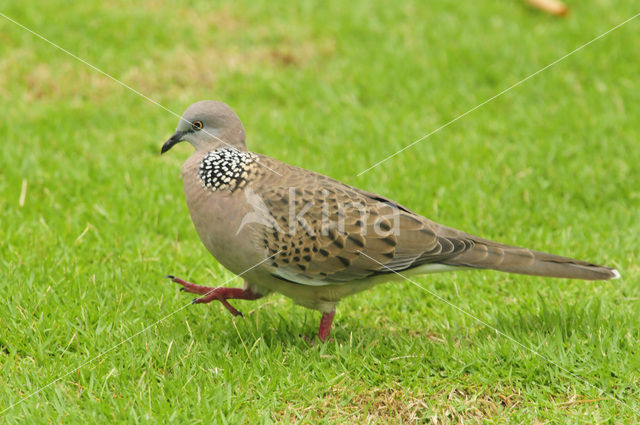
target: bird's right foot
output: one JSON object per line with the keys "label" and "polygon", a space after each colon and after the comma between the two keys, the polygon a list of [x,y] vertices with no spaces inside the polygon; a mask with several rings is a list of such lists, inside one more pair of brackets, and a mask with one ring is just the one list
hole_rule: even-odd
{"label": "bird's right foot", "polygon": [[171,279],[174,282],[183,286],[179,289],[182,291],[201,295],[205,295],[209,294],[218,288],[198,285],[184,280],[179,278],[172,275],[168,275],[164,277]]}
{"label": "bird's right foot", "polygon": [[176,277],[171,275],[165,276],[174,282],[182,285],[181,291],[198,294],[203,296],[193,300],[193,304],[205,304],[215,300],[220,301],[227,310],[234,316],[243,316],[241,312],[228,303],[227,299],[233,299],[254,300],[262,297],[262,295],[253,292],[247,289],[220,287],[208,287],[195,284]]}

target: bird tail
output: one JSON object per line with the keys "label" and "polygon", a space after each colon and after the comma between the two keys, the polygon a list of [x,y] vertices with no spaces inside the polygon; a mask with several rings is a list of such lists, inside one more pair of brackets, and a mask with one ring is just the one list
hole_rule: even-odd
{"label": "bird tail", "polygon": [[507,245],[474,237],[469,235],[474,244],[471,248],[445,262],[450,265],[466,267],[491,269],[506,272],[531,275],[575,279],[592,280],[606,280],[619,278],[620,274],[616,269],[574,259]]}

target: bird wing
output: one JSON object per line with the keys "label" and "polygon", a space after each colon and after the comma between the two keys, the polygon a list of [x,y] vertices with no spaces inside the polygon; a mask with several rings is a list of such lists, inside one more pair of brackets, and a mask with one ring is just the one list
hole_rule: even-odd
{"label": "bird wing", "polygon": [[281,167],[277,170],[284,174],[282,178],[254,188],[269,215],[267,222],[272,225],[262,226],[257,238],[257,243],[262,244],[273,256],[272,263],[274,275],[292,282],[309,285],[324,285],[344,283],[379,274],[391,273],[416,267],[429,263],[441,263],[464,252],[473,246],[473,242],[462,233],[438,225],[387,198],[357,189],[317,173],[299,169],[289,173]]}

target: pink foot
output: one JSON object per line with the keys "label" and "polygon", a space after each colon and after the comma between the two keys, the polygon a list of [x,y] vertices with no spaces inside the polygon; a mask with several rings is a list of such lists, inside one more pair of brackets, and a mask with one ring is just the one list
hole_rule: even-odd
{"label": "pink foot", "polygon": [[203,296],[199,298],[195,298],[193,301],[194,304],[205,304],[215,300],[220,301],[234,317],[243,314],[228,303],[227,299],[233,299],[254,300],[262,297],[262,295],[253,292],[249,290],[237,288],[217,287],[208,287],[195,284],[188,282],[174,276],[165,276],[174,282],[182,285],[181,291],[198,294]]}
{"label": "pink foot", "polygon": [[329,338],[332,322],[335,315],[335,311],[327,313],[323,313],[320,324],[318,332],[318,337],[323,343]]}
{"label": "pink foot", "polygon": [[[323,313],[321,320],[319,329],[318,334],[318,339],[322,342],[331,342],[334,338],[329,338],[331,325],[335,314],[335,311],[327,313]],[[312,337],[299,335],[310,345],[314,347],[314,340]]]}

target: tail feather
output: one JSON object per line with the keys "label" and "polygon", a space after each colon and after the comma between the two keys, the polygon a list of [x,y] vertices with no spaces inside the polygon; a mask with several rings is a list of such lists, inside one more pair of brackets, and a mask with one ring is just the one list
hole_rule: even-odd
{"label": "tail feather", "polygon": [[513,273],[562,278],[590,280],[607,280],[621,277],[616,269],[566,257],[559,256],[518,247],[506,245],[478,238],[472,237],[474,244],[471,248],[457,256],[446,261],[448,265],[460,266],[476,268],[484,268]]}

